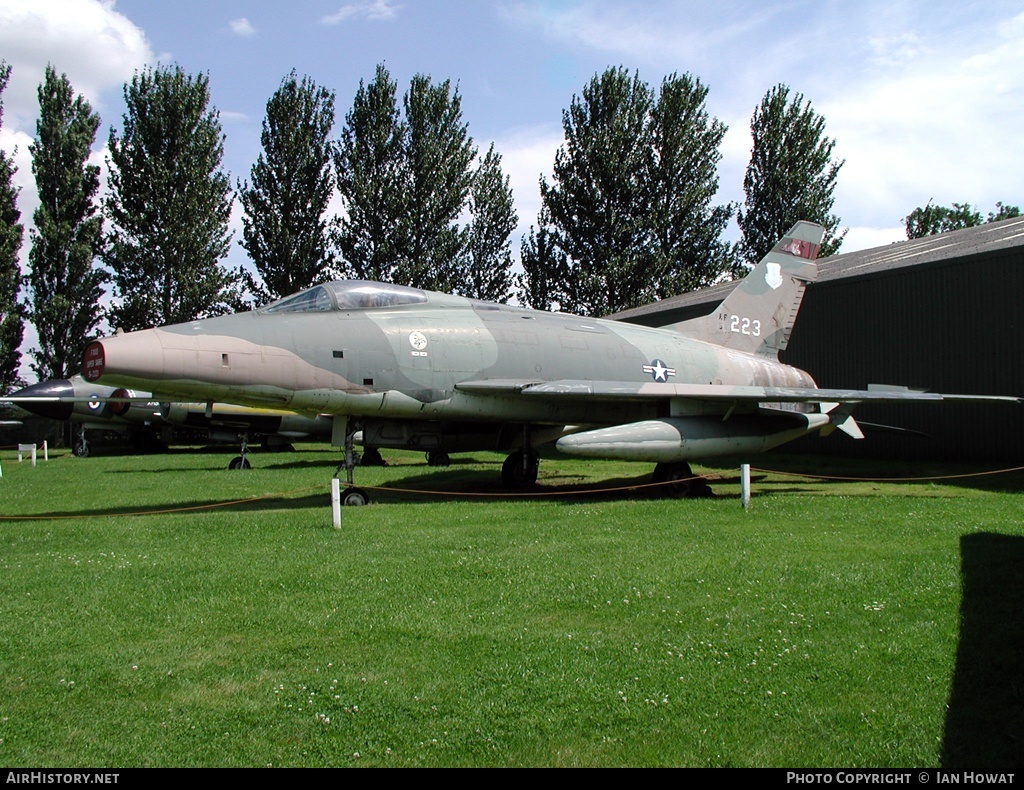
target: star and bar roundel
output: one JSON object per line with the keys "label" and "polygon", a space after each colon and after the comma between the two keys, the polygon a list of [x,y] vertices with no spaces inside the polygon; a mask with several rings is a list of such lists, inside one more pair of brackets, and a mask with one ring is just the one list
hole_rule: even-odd
{"label": "star and bar roundel", "polygon": [[644,365],[642,369],[646,373],[650,374],[655,382],[667,382],[669,377],[676,375],[676,370],[667,366],[661,359],[654,359],[650,364]]}

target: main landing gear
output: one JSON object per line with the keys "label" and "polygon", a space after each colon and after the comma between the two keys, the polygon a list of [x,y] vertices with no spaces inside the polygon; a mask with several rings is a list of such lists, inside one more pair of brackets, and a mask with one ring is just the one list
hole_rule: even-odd
{"label": "main landing gear", "polygon": [[442,450],[435,449],[426,452],[425,455],[428,466],[442,467],[446,467],[451,464],[451,460],[449,454]]}
{"label": "main landing gear", "polygon": [[230,461],[228,467],[229,470],[247,470],[251,468],[251,465],[247,458],[248,448],[247,435],[242,433],[239,437],[240,441],[240,450],[241,454]]}
{"label": "main landing gear", "polygon": [[373,447],[365,447],[359,460],[359,465],[364,466],[375,466],[382,467],[388,465],[377,448]]}
{"label": "main landing gear", "polygon": [[84,424],[80,426],[78,431],[72,442],[72,451],[74,456],[80,458],[87,458],[90,453],[90,447],[86,437],[86,430]]}
{"label": "main landing gear", "polygon": [[702,478],[694,475],[689,465],[684,462],[658,463],[654,471],[652,481],[661,484],[657,490],[664,496],[670,498],[694,498],[711,496],[712,492],[706,481]]}
{"label": "main landing gear", "polygon": [[[341,505],[346,506],[365,506],[371,501],[367,492],[354,486],[354,468],[357,462],[357,456],[354,450],[354,437],[356,432],[354,424],[346,417],[335,417],[332,439],[332,444],[337,445],[337,440],[342,438],[342,445],[344,449],[344,458],[335,471],[334,478],[338,476],[343,467],[346,472],[346,487],[341,493]],[[364,454],[364,458],[372,450],[368,449]]]}
{"label": "main landing gear", "polygon": [[526,424],[522,426],[522,448],[511,452],[502,465],[502,482],[507,488],[522,489],[531,487],[537,482],[539,467],[539,455],[532,447],[530,425]]}
{"label": "main landing gear", "polygon": [[537,482],[539,467],[539,457],[535,451],[529,449],[525,451],[517,451],[512,453],[507,457],[502,466],[502,481],[505,486],[510,488],[521,489],[533,486]]}

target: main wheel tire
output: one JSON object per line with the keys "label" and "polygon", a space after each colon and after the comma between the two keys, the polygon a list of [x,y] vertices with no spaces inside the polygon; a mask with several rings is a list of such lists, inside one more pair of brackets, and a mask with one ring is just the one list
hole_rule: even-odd
{"label": "main wheel tire", "polygon": [[530,487],[536,483],[539,469],[539,458],[533,451],[524,452],[518,451],[509,455],[504,462],[502,468],[502,480],[507,487],[520,489]]}
{"label": "main wheel tire", "polygon": [[346,507],[351,507],[364,506],[369,504],[369,495],[364,491],[355,487],[346,489],[342,492],[341,499],[341,504]]}
{"label": "main wheel tire", "polygon": [[360,462],[360,466],[385,466],[387,465],[378,448],[372,447],[365,447],[361,455]]}
{"label": "main wheel tire", "polygon": [[451,464],[450,456],[445,452],[441,450],[431,450],[426,453],[426,459],[429,466],[446,467]]}
{"label": "main wheel tire", "polygon": [[228,470],[250,469],[251,465],[247,458],[239,456],[231,460],[228,466]]}
{"label": "main wheel tire", "polygon": [[706,482],[700,477],[695,477],[689,465],[683,461],[674,463],[659,463],[654,469],[653,482],[662,484],[658,490],[664,496],[670,498],[693,498],[711,495],[711,491]]}
{"label": "main wheel tire", "polygon": [[75,439],[72,446],[73,455],[79,458],[89,458],[90,450],[88,442],[83,439]]}

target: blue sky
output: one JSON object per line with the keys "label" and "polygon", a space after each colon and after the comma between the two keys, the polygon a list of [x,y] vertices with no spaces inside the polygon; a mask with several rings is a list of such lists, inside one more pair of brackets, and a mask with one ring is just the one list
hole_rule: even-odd
{"label": "blue sky", "polygon": [[[1024,205],[1021,124],[1024,111],[1024,8],[1018,0],[947,1],[869,0],[756,2],[752,0],[591,0],[253,0],[0,0],[0,56],[14,68],[6,94],[0,148],[16,153],[23,219],[28,225],[35,202],[28,149],[35,128],[36,90],[48,62],[68,75],[77,92],[84,93],[104,120],[94,159],[102,165],[109,125],[122,127],[122,85],[146,65],[177,63],[190,72],[207,72],[226,136],[224,165],[234,179],[245,178],[257,155],[266,101],[291,69],[337,92],[338,130],[361,79],[372,79],[376,64],[384,61],[403,92],[415,72],[457,82],[469,131],[482,151],[493,141],[511,178],[522,230],[537,221],[539,174],[549,172],[562,137],[561,114],[586,81],[609,66],[625,66],[653,85],[672,72],[690,72],[709,87],[708,111],[729,126],[720,167],[720,201],[740,200],[749,150],[749,116],[767,90],[781,81],[812,101],[843,159],[835,210],[849,230],[843,252],[903,239],[901,217],[931,198],[942,204],[967,201],[988,212],[997,200]],[[243,262],[246,254],[237,245],[230,262]]]}

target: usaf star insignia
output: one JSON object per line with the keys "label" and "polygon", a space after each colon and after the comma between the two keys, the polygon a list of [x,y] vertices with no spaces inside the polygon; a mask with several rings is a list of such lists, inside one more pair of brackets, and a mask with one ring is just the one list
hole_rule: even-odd
{"label": "usaf star insignia", "polygon": [[667,382],[668,378],[676,375],[676,370],[672,368],[667,367],[665,363],[659,359],[655,359],[648,365],[642,366],[645,373],[651,374],[655,382]]}

